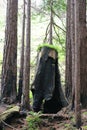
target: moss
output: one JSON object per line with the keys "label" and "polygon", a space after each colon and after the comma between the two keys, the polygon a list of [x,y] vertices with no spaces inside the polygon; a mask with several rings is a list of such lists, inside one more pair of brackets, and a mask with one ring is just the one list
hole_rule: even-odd
{"label": "moss", "polygon": [[83,112],[84,115],[87,115],[87,112]]}
{"label": "moss", "polygon": [[[5,111],[0,114],[0,124],[2,120],[6,120],[7,118],[11,116],[11,114],[16,113],[14,112],[19,112],[20,107],[18,106],[14,106],[12,107],[11,105],[12,108],[9,107],[8,110]],[[10,108],[10,109],[9,110],[9,108]]]}
{"label": "moss", "polygon": [[47,47],[56,51],[57,53],[58,51],[58,47],[59,46],[55,45],[45,43],[40,45],[39,44],[37,51],[38,49],[40,51],[43,47]]}

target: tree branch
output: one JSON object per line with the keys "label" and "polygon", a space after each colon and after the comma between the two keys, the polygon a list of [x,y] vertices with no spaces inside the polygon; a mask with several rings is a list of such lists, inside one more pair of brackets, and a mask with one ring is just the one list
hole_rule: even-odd
{"label": "tree branch", "polygon": [[62,44],[60,38],[59,34],[56,32],[55,26],[53,26],[54,28],[54,30],[58,38],[60,44],[63,50],[64,52],[65,50],[65,49]]}
{"label": "tree branch", "polygon": [[2,120],[1,122],[6,126],[14,130],[19,130],[17,129],[12,126],[8,124]]}
{"label": "tree branch", "polygon": [[46,31],[44,41],[45,42],[49,33],[49,29],[48,31],[50,24],[51,23],[49,23],[46,29]]}
{"label": "tree branch", "polygon": [[53,11],[54,15],[58,18],[59,18],[61,22],[65,29],[66,29],[66,28],[62,20],[61,21],[61,17],[57,14],[56,13],[53,9]]}
{"label": "tree branch", "polygon": [[64,32],[66,33],[66,31],[54,22],[53,24]]}

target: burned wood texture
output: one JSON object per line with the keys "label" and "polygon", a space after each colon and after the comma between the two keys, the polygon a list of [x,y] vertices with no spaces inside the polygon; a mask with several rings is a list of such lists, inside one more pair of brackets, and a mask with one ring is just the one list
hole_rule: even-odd
{"label": "burned wood texture", "polygon": [[[43,112],[46,113],[57,113],[60,109],[61,111],[61,108],[68,105],[68,104],[64,96],[61,86],[60,74],[58,66],[58,55],[56,50],[48,47],[43,47],[39,53],[38,56],[37,60],[36,73],[34,81],[31,88],[33,95],[34,98],[33,103],[33,107],[34,111],[39,112],[37,111],[41,110],[41,106],[43,103]],[[44,103],[41,102],[45,101],[44,102]]]}

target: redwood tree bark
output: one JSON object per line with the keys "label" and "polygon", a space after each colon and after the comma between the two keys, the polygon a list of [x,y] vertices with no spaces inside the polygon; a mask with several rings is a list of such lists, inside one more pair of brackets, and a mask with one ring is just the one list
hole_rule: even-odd
{"label": "redwood tree bark", "polygon": [[19,79],[19,83],[18,94],[17,99],[20,103],[21,101],[22,92],[23,86],[23,76],[24,62],[24,48],[25,34],[25,0],[24,0],[24,4],[23,13],[23,20],[22,33],[22,42],[21,53],[20,64],[20,68]]}
{"label": "redwood tree bark", "polygon": [[81,41],[80,45],[81,43],[80,49],[81,53],[80,51],[80,70],[81,80],[80,78],[81,82],[80,80],[81,84],[81,102],[83,107],[87,107],[87,46],[86,31],[86,0],[80,0],[79,7],[79,20],[80,34],[80,43]]}
{"label": "redwood tree bark", "polygon": [[29,92],[30,78],[30,48],[31,34],[31,0],[27,0],[27,21],[26,36],[26,49],[24,63],[24,68],[23,83],[23,106],[25,109],[29,109],[30,111],[30,107]]}
{"label": "redwood tree bark", "polygon": [[70,21],[71,25],[70,28],[71,26],[71,43],[72,53],[71,51],[72,57],[72,110],[74,107],[75,93],[75,1],[73,0],[71,0],[71,6],[70,4],[71,10],[71,23]]}
{"label": "redwood tree bark", "polygon": [[67,0],[67,25],[65,26],[67,26],[66,41],[66,65],[65,80],[65,94],[68,100],[71,98],[72,92],[72,54],[71,39],[71,26],[70,28],[71,24],[71,0]]}
{"label": "redwood tree bark", "polygon": [[[80,111],[81,113],[80,106],[80,96],[81,82],[81,68],[80,70],[81,64],[81,48],[82,42],[80,36],[81,38],[81,32],[82,32],[80,24],[80,10],[84,7],[81,5],[80,4],[81,0],[75,0],[75,107],[76,121],[77,128],[80,128],[81,124],[81,115]],[[80,8],[81,6],[81,9]]]}
{"label": "redwood tree bark", "polygon": [[[68,99],[72,96],[73,96],[73,101],[74,103],[75,91],[75,43],[76,45],[75,40],[75,20],[74,3],[77,1],[73,0],[69,0],[71,1],[67,1],[67,32],[66,36],[67,34],[66,41],[66,86],[65,90],[66,96]],[[80,67],[80,76],[81,92],[81,102],[83,107],[86,107],[87,105],[87,82],[86,78],[87,74],[87,66],[86,68],[87,61],[87,57],[86,52],[87,48],[86,31],[86,0],[80,0],[79,5],[79,13],[78,11],[79,15],[79,29],[78,33],[80,34],[80,43],[81,41],[80,50],[80,63],[79,61]]]}
{"label": "redwood tree bark", "polygon": [[17,92],[16,89],[17,71],[17,18],[18,4],[18,0],[7,0],[7,11],[6,24],[5,39],[4,51],[3,60],[2,73],[2,77],[1,92],[1,97],[6,99],[9,98],[9,101],[7,102],[14,102],[16,99]]}

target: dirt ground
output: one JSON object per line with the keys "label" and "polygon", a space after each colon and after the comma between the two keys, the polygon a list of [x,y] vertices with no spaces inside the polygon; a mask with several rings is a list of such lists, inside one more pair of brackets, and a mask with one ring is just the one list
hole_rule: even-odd
{"label": "dirt ground", "polygon": [[[2,124],[3,128],[0,128],[0,130],[77,130],[75,124],[75,120],[74,111],[68,110],[66,109],[68,108],[65,108],[56,114],[41,114],[40,116],[41,122],[39,123],[37,123],[37,127],[35,129],[31,128],[28,127],[30,122],[28,122],[27,123],[26,118],[25,116],[21,116],[15,115],[7,120],[8,121],[2,121]],[[81,129],[78,130],[87,130],[87,111],[86,109],[81,111],[82,115],[82,124]],[[0,113],[1,113],[6,110],[6,105],[5,107],[1,106],[0,109]],[[29,119],[31,116],[32,115],[28,115]],[[34,125],[33,123],[32,125]]]}

